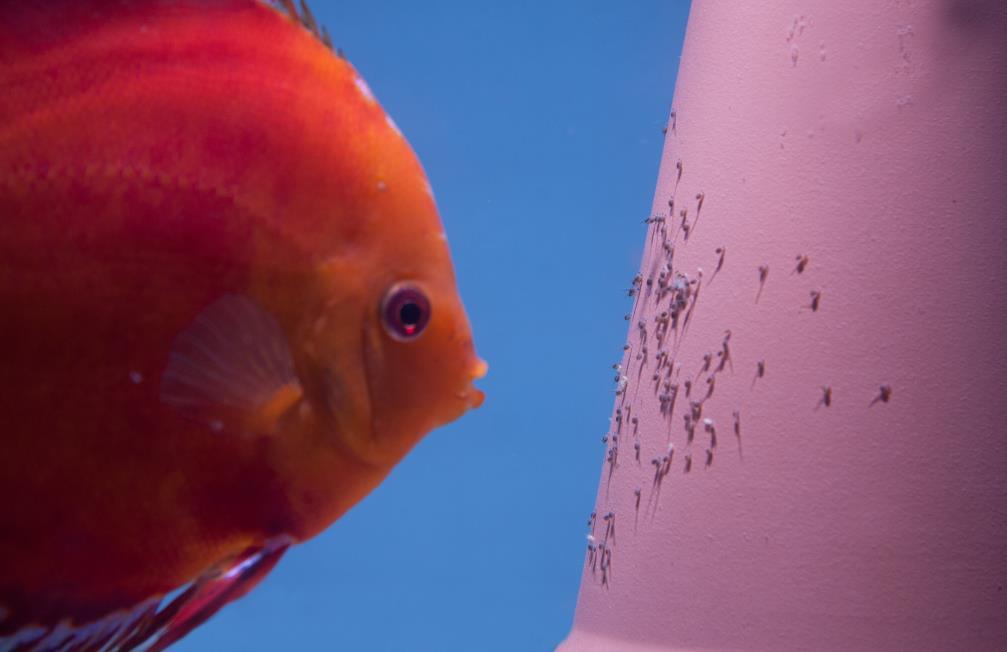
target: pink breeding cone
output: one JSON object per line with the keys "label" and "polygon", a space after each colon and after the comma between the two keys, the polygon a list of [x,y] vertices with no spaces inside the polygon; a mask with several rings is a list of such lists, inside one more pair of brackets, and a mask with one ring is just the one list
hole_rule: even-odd
{"label": "pink breeding cone", "polygon": [[1007,649],[1007,65],[1007,9],[1001,2],[781,0],[753,3],[694,0],[643,257],[587,548],[575,623],[562,651],[707,649],[712,650]]}

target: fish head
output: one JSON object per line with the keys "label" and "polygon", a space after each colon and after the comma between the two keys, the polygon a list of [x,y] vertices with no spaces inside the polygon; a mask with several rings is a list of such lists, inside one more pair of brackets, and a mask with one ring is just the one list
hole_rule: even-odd
{"label": "fish head", "polygon": [[426,250],[419,253],[401,252],[390,257],[400,263],[378,268],[367,277],[360,277],[356,283],[358,303],[349,320],[344,301],[333,306],[332,322],[342,332],[329,343],[342,346],[330,357],[323,357],[324,400],[334,433],[361,458],[380,467],[398,462],[428,431],[452,421],[482,404],[485,395],[473,383],[487,373],[488,365],[476,353],[469,321],[459,296],[443,238],[415,239],[408,248]]}
{"label": "fish head", "polygon": [[320,330],[314,346],[316,364],[322,364],[322,394],[332,430],[362,459],[381,467],[396,463],[429,431],[454,420],[483,402],[484,394],[473,383],[487,373],[487,364],[476,354],[471,327],[459,293],[445,233],[426,177],[404,139],[400,145],[390,145],[380,173],[369,178],[375,192],[362,194],[354,202],[358,227],[348,239],[354,242],[324,264],[323,274],[328,290]]}
{"label": "fish head", "polygon": [[405,273],[397,277],[389,276],[378,301],[372,302],[377,309],[372,319],[365,319],[362,352],[366,379],[372,399],[371,444],[396,459],[402,456],[427,432],[456,419],[469,410],[482,404],[485,395],[473,383],[487,373],[487,365],[475,352],[470,326],[452,279],[434,266],[426,273]]}

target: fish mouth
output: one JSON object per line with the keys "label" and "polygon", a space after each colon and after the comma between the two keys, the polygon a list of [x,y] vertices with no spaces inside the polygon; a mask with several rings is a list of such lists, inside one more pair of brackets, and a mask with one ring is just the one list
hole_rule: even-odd
{"label": "fish mouth", "polygon": [[482,378],[488,373],[488,364],[480,358],[476,358],[470,368],[469,373],[470,379],[465,390],[455,395],[465,403],[468,409],[475,409],[479,407],[483,404],[485,397],[484,392],[473,385],[474,381]]}
{"label": "fish mouth", "polygon": [[474,387],[470,387],[467,391],[459,394],[458,397],[466,403],[469,409],[474,409],[478,408],[483,404],[485,397],[484,392]]}

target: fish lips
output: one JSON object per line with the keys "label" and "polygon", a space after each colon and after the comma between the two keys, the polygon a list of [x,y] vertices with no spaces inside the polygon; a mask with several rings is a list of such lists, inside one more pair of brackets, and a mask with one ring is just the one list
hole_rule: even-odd
{"label": "fish lips", "polygon": [[476,387],[471,383],[484,377],[488,371],[488,365],[486,361],[477,357],[471,368],[471,380],[465,390],[456,395],[467,404],[468,409],[475,409],[480,407],[483,403],[485,399],[485,395],[483,391]]}

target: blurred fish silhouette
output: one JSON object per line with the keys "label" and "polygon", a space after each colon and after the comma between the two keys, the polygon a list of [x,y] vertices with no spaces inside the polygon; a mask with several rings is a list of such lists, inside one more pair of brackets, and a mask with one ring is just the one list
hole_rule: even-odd
{"label": "blurred fish silhouette", "polygon": [[316,535],[371,491],[426,433],[482,403],[473,381],[484,373],[457,290],[445,237],[424,173],[408,144],[348,62],[334,52],[305,6],[259,0],[0,0],[0,343],[0,650],[162,649],[255,585],[290,545]]}

